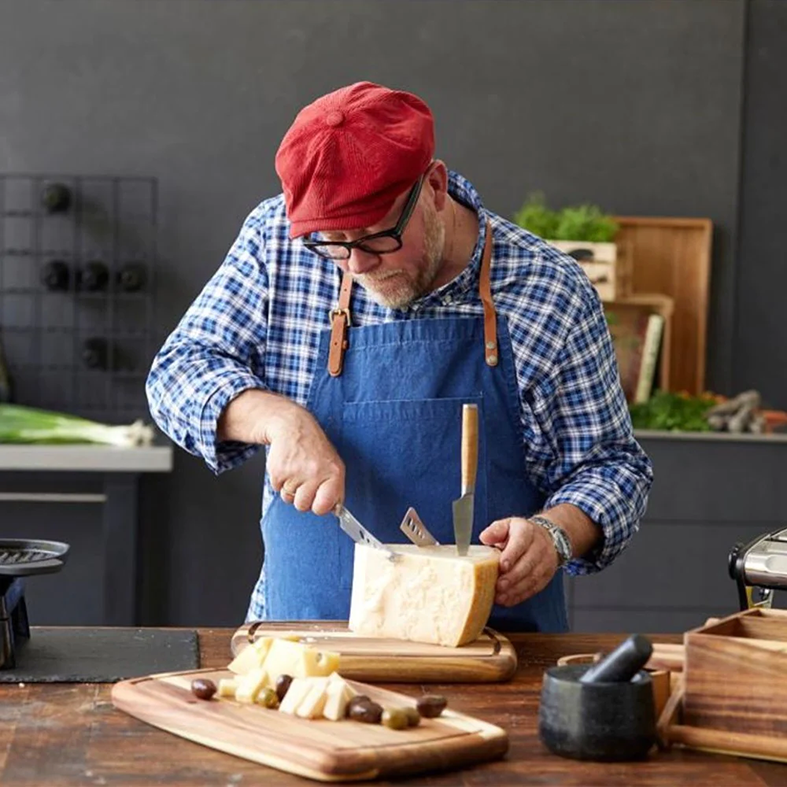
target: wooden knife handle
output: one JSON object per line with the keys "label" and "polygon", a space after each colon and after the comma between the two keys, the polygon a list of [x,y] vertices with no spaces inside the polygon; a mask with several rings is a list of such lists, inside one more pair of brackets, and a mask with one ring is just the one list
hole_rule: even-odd
{"label": "wooden knife handle", "polygon": [[464,404],[462,414],[461,474],[462,488],[474,487],[476,480],[478,452],[478,408],[476,404]]}

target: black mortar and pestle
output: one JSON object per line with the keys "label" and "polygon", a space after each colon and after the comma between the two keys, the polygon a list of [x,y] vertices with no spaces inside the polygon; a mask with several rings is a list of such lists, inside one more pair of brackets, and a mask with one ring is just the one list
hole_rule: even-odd
{"label": "black mortar and pestle", "polygon": [[574,759],[602,761],[622,761],[644,759],[656,741],[656,721],[651,677],[643,668],[652,654],[652,644],[644,637],[635,633],[600,661],[594,664],[573,664],[549,668],[544,674],[539,711],[539,736],[546,747],[555,754]]}

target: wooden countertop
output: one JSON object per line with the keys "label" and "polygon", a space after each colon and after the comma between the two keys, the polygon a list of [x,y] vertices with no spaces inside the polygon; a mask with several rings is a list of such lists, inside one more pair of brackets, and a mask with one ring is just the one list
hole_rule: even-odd
{"label": "wooden countertop", "polygon": [[[0,684],[0,784],[55,786],[66,785],[168,785],[241,785],[245,787],[318,784],[186,741],[145,724],[115,709],[110,702],[110,684]],[[580,762],[554,756],[545,749],[537,737],[538,705],[542,672],[562,655],[609,650],[621,641],[621,635],[512,635],[521,664],[513,682],[490,685],[448,684],[429,688],[447,695],[452,707],[503,727],[510,735],[510,749],[505,759],[467,769],[411,779],[408,783],[422,785],[612,785],[682,785],[724,787],[787,785],[787,765],[678,749],[656,754],[642,763],[605,764]],[[199,630],[202,666],[221,667],[229,663],[231,629]],[[681,642],[679,635],[653,636],[657,642]],[[420,686],[394,686],[401,693],[421,693]]]}

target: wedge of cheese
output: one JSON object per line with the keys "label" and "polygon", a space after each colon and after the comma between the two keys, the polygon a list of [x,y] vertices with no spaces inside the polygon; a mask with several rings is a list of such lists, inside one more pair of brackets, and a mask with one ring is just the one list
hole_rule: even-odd
{"label": "wedge of cheese", "polygon": [[228,666],[229,670],[239,675],[244,675],[253,669],[261,667],[263,664],[273,641],[273,637],[263,637],[248,645],[236,656]]}
{"label": "wedge of cheese", "polygon": [[455,647],[471,642],[478,638],[487,622],[492,608],[499,565],[499,550],[481,545],[471,545],[466,556],[458,556],[455,545],[441,545],[422,547],[414,545],[387,545],[400,556],[391,562],[384,551],[356,543],[349,624],[350,630],[361,635],[396,638]]}

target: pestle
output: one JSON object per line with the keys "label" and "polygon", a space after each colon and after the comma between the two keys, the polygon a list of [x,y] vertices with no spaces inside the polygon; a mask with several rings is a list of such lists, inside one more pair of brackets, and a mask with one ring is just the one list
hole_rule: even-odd
{"label": "pestle", "polygon": [[650,658],[653,650],[652,645],[648,639],[639,634],[635,634],[630,636],[598,663],[594,664],[579,678],[579,682],[584,684],[608,682],[626,682],[631,680],[647,662]]}

